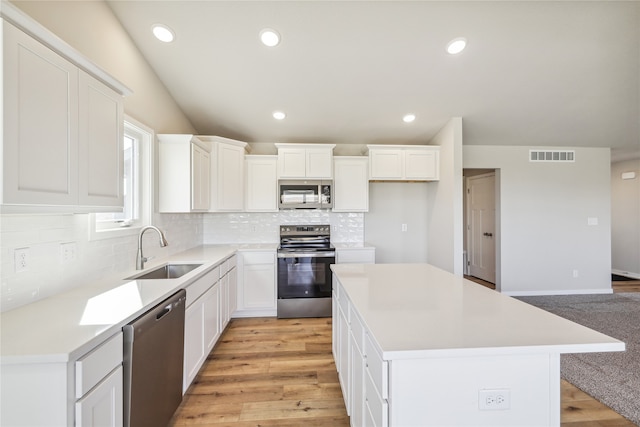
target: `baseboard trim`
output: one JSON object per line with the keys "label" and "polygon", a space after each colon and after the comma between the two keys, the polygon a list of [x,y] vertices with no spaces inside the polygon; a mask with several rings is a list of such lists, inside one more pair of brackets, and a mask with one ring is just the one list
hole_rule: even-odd
{"label": "baseboard trim", "polygon": [[239,318],[260,317],[277,317],[277,309],[258,309],[256,310],[246,309],[244,310],[237,310],[230,316],[233,318]]}
{"label": "baseboard trim", "polygon": [[523,296],[534,296],[557,295],[570,295],[593,294],[612,294],[613,290],[610,288],[605,288],[603,289],[591,289],[569,290],[552,290],[530,291],[524,291],[502,292],[503,294],[516,297]]}
{"label": "baseboard trim", "polygon": [[632,278],[630,279],[640,280],[640,273],[635,273],[621,270],[613,269],[612,270],[612,274],[614,274],[622,276]]}

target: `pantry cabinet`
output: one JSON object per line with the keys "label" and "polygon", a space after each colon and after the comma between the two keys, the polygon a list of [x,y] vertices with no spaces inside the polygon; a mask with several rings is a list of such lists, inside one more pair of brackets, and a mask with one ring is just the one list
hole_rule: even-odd
{"label": "pantry cabinet", "polygon": [[369,201],[368,158],[363,156],[344,156],[342,157],[334,157],[334,197],[333,212],[367,212]]}
{"label": "pantry cabinet", "polygon": [[175,134],[159,134],[158,139],[158,152],[159,212],[181,212],[204,211],[208,210],[210,205],[210,160],[211,144],[207,141],[193,135]]}
{"label": "pantry cabinet", "polygon": [[368,148],[370,180],[407,181],[430,181],[439,180],[439,146],[413,146],[391,145],[367,145]]}
{"label": "pantry cabinet", "polygon": [[277,164],[277,156],[263,155],[247,155],[245,158],[246,174],[245,187],[245,211],[250,212],[274,212],[278,211]]}
{"label": "pantry cabinet", "polygon": [[333,152],[334,144],[275,144],[278,150],[278,179],[333,179]]}
{"label": "pantry cabinet", "polygon": [[[70,53],[70,47],[54,39],[54,49],[48,38],[54,36],[39,28],[28,28],[26,32],[7,21],[21,14],[3,2],[2,53],[3,125],[2,154],[3,170],[2,199],[3,211],[12,212],[83,212],[112,211],[123,206],[123,146],[124,126],[123,95],[130,93],[129,89],[98,69],[95,75],[84,71],[97,69],[95,65],[88,66],[86,59]],[[21,24],[37,26],[20,16]],[[40,40],[26,33],[41,35]]]}

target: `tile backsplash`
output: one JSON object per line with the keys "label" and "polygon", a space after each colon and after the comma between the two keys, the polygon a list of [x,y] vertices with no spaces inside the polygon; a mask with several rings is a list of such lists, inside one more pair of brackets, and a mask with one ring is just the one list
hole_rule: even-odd
{"label": "tile backsplash", "polygon": [[[138,241],[137,234],[120,237],[93,240],[89,239],[89,214],[67,214],[63,215],[0,215],[0,266],[1,270],[0,311],[6,311],[68,290],[122,274],[134,270]],[[157,214],[153,222],[164,232],[169,244],[165,249],[160,247],[155,233],[148,232],[143,236],[145,256],[163,258],[198,245],[202,243],[202,214]],[[21,248],[27,248],[27,267],[25,271],[16,272],[14,252]],[[64,259],[63,244],[73,250],[72,259]]]}
{"label": "tile backsplash", "polygon": [[331,224],[331,239],[334,242],[349,243],[364,242],[364,213],[336,213],[320,210],[293,210],[269,213],[226,213],[204,214],[203,219],[204,234],[203,239],[203,244],[240,243],[275,243],[279,241],[279,226],[285,224]]}
{"label": "tile backsplash", "polygon": [[[89,216],[85,214],[35,215],[15,215],[5,214],[0,216],[0,311],[6,311],[38,300],[105,279],[116,278],[135,269],[135,260],[137,248],[137,235],[95,240],[89,240]],[[294,211],[267,213],[155,214],[154,222],[165,234],[170,246],[160,249],[155,233],[147,232],[144,236],[144,255],[161,259],[201,244],[250,243],[276,243],[279,239],[279,225],[284,224],[331,224],[332,241],[345,243],[362,242],[364,238],[364,213],[334,213],[320,210]],[[28,247],[27,271],[16,272],[14,250]],[[64,259],[63,246],[73,248],[73,259]]]}

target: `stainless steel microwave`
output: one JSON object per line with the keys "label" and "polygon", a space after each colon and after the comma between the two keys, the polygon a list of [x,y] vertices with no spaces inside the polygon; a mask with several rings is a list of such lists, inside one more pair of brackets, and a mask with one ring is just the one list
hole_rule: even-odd
{"label": "stainless steel microwave", "polygon": [[330,209],[333,205],[333,201],[332,180],[281,180],[278,182],[279,194],[279,209]]}

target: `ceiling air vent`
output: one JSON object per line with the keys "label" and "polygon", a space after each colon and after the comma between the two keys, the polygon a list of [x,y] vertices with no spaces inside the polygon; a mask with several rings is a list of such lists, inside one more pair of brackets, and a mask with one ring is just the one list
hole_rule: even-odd
{"label": "ceiling air vent", "polygon": [[529,160],[532,162],[575,162],[575,150],[529,150]]}

